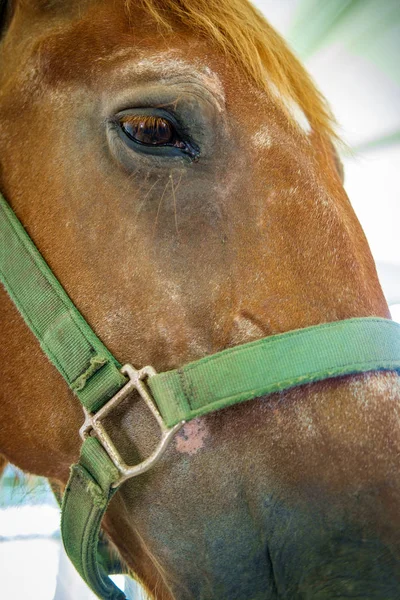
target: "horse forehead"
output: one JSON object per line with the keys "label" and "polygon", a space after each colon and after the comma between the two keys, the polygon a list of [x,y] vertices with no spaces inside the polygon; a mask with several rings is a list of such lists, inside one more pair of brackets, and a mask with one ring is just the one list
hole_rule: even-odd
{"label": "horse forehead", "polygon": [[[24,79],[24,89],[45,83],[49,89],[57,89],[60,93],[65,84],[74,86],[83,83],[86,89],[100,81],[100,74],[102,88],[117,78],[125,84],[123,77],[135,83],[141,78],[144,83],[156,78],[162,83],[186,77],[211,93],[221,113],[226,107],[227,98],[234,98],[235,105],[240,91],[240,101],[245,101],[252,89],[247,78],[237,77],[236,67],[205,38],[196,37],[196,32],[184,31],[179,28],[170,35],[154,36],[154,23],[142,9],[133,5],[130,17],[122,0],[99,2],[95,0],[88,2],[76,0],[72,3],[80,11],[59,8],[59,18],[49,18],[42,12],[40,17],[34,17],[27,10],[20,27],[15,28],[15,40],[26,39],[25,69],[18,68],[20,82]],[[15,61],[21,57],[19,51],[14,53]],[[38,18],[37,26],[32,22]],[[240,121],[244,115],[239,112]],[[261,101],[265,102],[264,92]],[[254,94],[250,93],[254,103]]]}
{"label": "horse forehead", "polygon": [[[80,80],[84,77],[86,82],[100,73],[122,78],[145,82],[157,79],[162,83],[172,79],[185,78],[209,90],[222,108],[225,103],[224,79],[218,53],[210,53],[206,40],[192,44],[190,33],[173,36],[173,47],[161,36],[149,41],[146,26],[130,26],[126,17],[119,14],[110,13],[110,18],[102,18],[88,10],[78,21],[71,19],[50,20],[47,27],[37,29],[35,34],[26,36],[32,38],[30,67],[44,76],[46,80],[59,84],[63,81]],[[22,31],[17,32],[19,38],[24,35],[24,22],[22,22]],[[103,12],[110,9],[107,3],[103,8]],[[218,62],[213,68],[213,58]]]}

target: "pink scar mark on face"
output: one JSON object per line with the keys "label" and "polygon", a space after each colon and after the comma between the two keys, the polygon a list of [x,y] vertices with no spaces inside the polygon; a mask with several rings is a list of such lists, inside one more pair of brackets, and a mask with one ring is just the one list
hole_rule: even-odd
{"label": "pink scar mark on face", "polygon": [[207,427],[202,419],[196,419],[187,423],[186,423],[176,437],[176,448],[178,452],[191,455],[196,454],[205,445],[205,441],[209,433]]}

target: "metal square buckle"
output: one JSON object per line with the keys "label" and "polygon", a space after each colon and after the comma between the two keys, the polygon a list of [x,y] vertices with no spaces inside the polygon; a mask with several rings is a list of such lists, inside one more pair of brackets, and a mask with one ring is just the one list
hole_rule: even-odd
{"label": "metal square buckle", "polygon": [[[93,431],[114,464],[121,474],[120,478],[111,485],[117,487],[130,478],[141,474],[153,467],[161,458],[175,434],[186,422],[182,420],[170,429],[166,426],[143,380],[156,375],[156,371],[149,365],[137,371],[131,364],[125,364],[120,371],[130,379],[99,411],[94,414],[83,408],[85,415],[85,421],[80,430],[80,434],[83,440]],[[118,406],[133,390],[137,390],[155,418],[161,430],[161,440],[152,455],[139,464],[130,466],[125,463],[111,440],[104,427],[100,421],[108,415],[114,407]]]}

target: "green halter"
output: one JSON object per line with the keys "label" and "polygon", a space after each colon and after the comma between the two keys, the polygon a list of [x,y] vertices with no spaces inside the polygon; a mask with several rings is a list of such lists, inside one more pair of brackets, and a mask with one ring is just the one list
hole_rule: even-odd
{"label": "green halter", "polygon": [[[147,470],[159,459],[175,433],[185,421],[237,403],[300,385],[340,376],[378,370],[400,370],[400,326],[392,321],[380,318],[359,318],[324,324],[269,337],[235,347],[201,359],[175,370],[158,374],[150,366],[138,371],[128,364],[122,367],[102,343],[73,304],[38,251],[4,198],[0,194],[0,279],[27,324],[38,339],[43,350],[65,379],[84,407],[86,418],[80,433],[84,439],[79,463],[72,466],[62,505],[62,535],[66,550],[74,565],[92,590],[101,598],[109,600],[123,600],[125,596],[108,577],[111,568],[98,549],[101,521],[111,498],[123,481]],[[135,388],[142,396],[161,427],[161,442],[152,456],[139,465],[129,466],[124,463],[100,421],[127,395]]]}

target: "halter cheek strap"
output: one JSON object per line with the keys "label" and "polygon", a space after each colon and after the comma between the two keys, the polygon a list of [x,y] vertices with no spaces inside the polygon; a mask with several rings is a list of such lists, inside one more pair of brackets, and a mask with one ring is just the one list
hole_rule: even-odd
{"label": "halter cheek strap", "polygon": [[[123,600],[126,596],[109,580],[110,562],[98,550],[101,522],[110,500],[122,482],[147,470],[159,460],[175,433],[185,421],[248,400],[301,385],[340,376],[379,370],[400,370],[400,326],[392,321],[375,317],[352,319],[324,324],[269,337],[232,348],[204,358],[175,370],[158,374],[150,366],[137,371],[130,365],[121,366],[98,338],[71,301],[49,268],[4,198],[0,194],[0,278],[26,323],[37,337],[43,350],[65,379],[82,404],[86,416],[80,433],[84,439],[79,462],[72,466],[62,505],[62,535],[66,550],[76,568],[93,591],[104,600]],[[126,465],[101,421],[134,389],[138,392],[153,414],[161,429],[161,440],[153,455],[138,465]]]}

